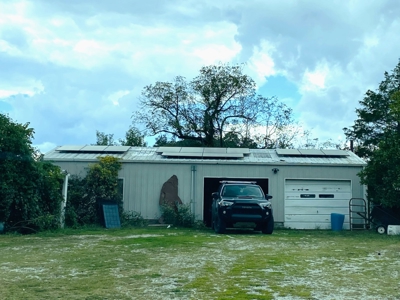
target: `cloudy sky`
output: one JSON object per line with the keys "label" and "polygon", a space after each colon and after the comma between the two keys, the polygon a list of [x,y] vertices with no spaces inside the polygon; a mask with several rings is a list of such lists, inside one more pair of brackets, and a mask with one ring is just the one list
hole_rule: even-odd
{"label": "cloudy sky", "polygon": [[93,144],[96,140],[96,130],[114,134],[115,139],[123,137],[131,122],[132,113],[137,107],[139,95],[144,86],[160,81],[171,81],[177,74],[192,79],[202,66],[220,62],[246,63],[245,72],[257,82],[260,95],[275,96],[295,110],[296,119],[318,139],[344,140],[342,128],[353,124],[358,103],[368,89],[376,89],[385,71],[391,71],[400,60],[400,2],[395,0],[351,0],[347,1],[295,0],[221,0],[215,1],[163,0],[38,0],[26,1],[0,0],[0,111],[19,123],[29,122],[35,130],[34,144],[44,153],[58,145]]}

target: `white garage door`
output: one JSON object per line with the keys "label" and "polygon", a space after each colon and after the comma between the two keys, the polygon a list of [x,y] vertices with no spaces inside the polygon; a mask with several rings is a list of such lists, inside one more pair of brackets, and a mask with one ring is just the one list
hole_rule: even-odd
{"label": "white garage door", "polygon": [[349,230],[348,217],[349,210],[348,205],[351,198],[351,182],[344,180],[285,180],[285,227],[300,229],[331,229],[331,213],[345,214],[345,218],[343,228]]}

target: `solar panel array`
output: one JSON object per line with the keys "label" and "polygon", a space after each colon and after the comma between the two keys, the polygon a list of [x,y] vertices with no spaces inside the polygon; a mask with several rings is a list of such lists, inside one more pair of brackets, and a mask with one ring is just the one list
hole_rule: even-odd
{"label": "solar panel array", "polygon": [[157,153],[161,154],[163,157],[178,158],[223,158],[238,159],[250,154],[249,148],[211,148],[179,147],[158,147]]}
{"label": "solar panel array", "polygon": [[86,146],[79,145],[81,146],[75,145],[65,145],[67,146],[62,146],[57,148],[56,151],[63,152],[68,152],[83,153],[87,152],[94,153],[92,152],[99,153],[120,153],[125,152],[130,149],[130,146],[114,146],[92,145],[84,145]]}
{"label": "solar panel array", "polygon": [[295,157],[305,157],[303,156],[310,157],[344,157],[349,155],[346,151],[342,150],[328,149],[276,149],[276,153],[280,156]]}

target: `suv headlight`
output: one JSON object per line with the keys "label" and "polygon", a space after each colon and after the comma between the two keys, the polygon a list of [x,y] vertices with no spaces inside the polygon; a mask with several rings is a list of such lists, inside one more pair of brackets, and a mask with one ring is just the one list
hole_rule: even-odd
{"label": "suv headlight", "polygon": [[233,205],[234,203],[229,201],[221,200],[219,203],[219,205],[223,207],[227,207]]}
{"label": "suv headlight", "polygon": [[259,204],[262,208],[267,209],[265,208],[270,209],[272,208],[272,206],[271,202],[267,201],[268,202],[263,202]]}

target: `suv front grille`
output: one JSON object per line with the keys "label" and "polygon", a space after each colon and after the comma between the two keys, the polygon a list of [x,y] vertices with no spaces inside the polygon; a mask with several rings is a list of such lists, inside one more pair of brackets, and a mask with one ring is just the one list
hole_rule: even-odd
{"label": "suv front grille", "polygon": [[234,204],[232,208],[232,213],[235,214],[261,214],[261,210],[262,211],[259,205],[257,204]]}

